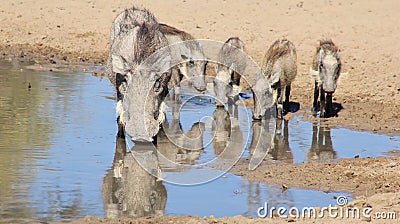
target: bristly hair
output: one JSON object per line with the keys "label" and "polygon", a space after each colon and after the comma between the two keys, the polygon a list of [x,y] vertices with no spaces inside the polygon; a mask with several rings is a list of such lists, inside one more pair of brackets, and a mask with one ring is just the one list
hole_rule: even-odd
{"label": "bristly hair", "polygon": [[152,23],[158,23],[156,18],[155,17],[149,10],[145,9],[141,9],[134,6],[132,8],[128,8],[124,10],[123,14],[123,18],[119,24],[120,32],[127,32],[137,26],[141,26],[141,23],[137,21],[138,16],[140,19],[139,21],[143,20],[146,21],[152,21]]}
{"label": "bristly hair", "polygon": [[317,54],[322,48],[325,52],[327,50],[332,52],[335,53],[338,51],[338,47],[335,45],[331,39],[323,39],[319,41],[319,46],[317,48]]}
{"label": "bristly hair", "polygon": [[189,34],[184,31],[178,29],[174,27],[170,26],[166,24],[160,23],[160,31],[165,35],[177,35],[181,37],[183,41],[187,40],[191,40],[195,38],[193,36]]}
{"label": "bristly hair", "polygon": [[[316,48],[316,52],[314,57],[313,58],[312,69],[315,69],[313,70],[318,71],[319,69],[319,62],[320,64],[319,57],[320,59],[319,54],[320,50],[323,49],[325,53],[326,52],[330,52],[334,54],[336,54],[336,53],[339,49],[333,42],[331,39],[323,39],[319,41],[319,45]],[[339,64],[340,62],[340,57],[338,60]]]}
{"label": "bristly hair", "polygon": [[295,49],[293,45],[290,41],[285,38],[283,38],[275,41],[268,50],[266,54],[266,57],[265,62],[270,62],[274,63],[277,59],[286,54],[291,52],[292,50],[295,54],[296,53]]}
{"label": "bristly hair", "polygon": [[243,47],[243,51],[244,49],[244,45],[242,41],[241,41],[239,37],[231,37],[224,43],[227,44],[228,44],[237,48],[240,49]]}
{"label": "bristly hair", "polygon": [[135,59],[139,62],[143,61],[144,60],[156,51],[159,47],[159,43],[160,41],[156,35],[156,33],[158,29],[158,24],[146,23],[142,23],[138,31],[137,36],[137,40],[135,44]]}
{"label": "bristly hair", "polygon": [[129,16],[132,15],[131,12],[138,11],[140,11],[144,13],[146,18],[147,18],[152,21],[156,21],[158,22],[156,18],[148,9],[144,8],[142,9],[135,6],[132,6],[132,8],[125,9],[125,19],[129,19]]}

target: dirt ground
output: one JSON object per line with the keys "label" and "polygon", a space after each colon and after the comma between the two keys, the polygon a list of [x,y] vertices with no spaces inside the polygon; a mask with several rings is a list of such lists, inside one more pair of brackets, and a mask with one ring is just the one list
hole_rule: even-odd
{"label": "dirt ground", "polygon": [[[292,100],[301,104],[299,113],[306,113],[311,108],[313,83],[308,73],[317,41],[322,38],[331,38],[340,47],[343,66],[342,71],[349,73],[340,77],[337,90],[334,95],[334,101],[344,106],[337,117],[326,119],[326,123],[333,127],[338,126],[396,136],[400,136],[400,72],[398,65],[400,58],[400,34],[399,15],[400,3],[396,0],[369,1],[343,0],[333,1],[325,0],[295,1],[291,0],[211,1],[180,0],[158,1],[137,0],[134,5],[147,8],[155,14],[159,21],[175,26],[188,32],[198,38],[223,41],[232,36],[238,36],[245,42],[247,52],[256,62],[260,63],[265,52],[275,39],[285,36],[296,45],[298,57],[298,75],[292,86]],[[38,63],[58,65],[82,63],[90,65],[103,65],[108,55],[110,26],[114,18],[125,8],[132,6],[132,1],[109,1],[105,0],[89,1],[72,0],[68,1],[21,0],[17,1],[4,1],[0,6],[0,56],[6,59],[32,60]],[[283,184],[293,187],[316,189],[328,191],[344,191],[352,193],[357,197],[357,202],[371,205],[374,210],[399,211],[400,197],[398,193],[400,186],[400,159],[349,159],[331,163],[313,163],[294,165],[278,164],[264,164],[254,171],[247,171],[246,161],[242,161],[231,171],[246,178],[269,183]],[[248,219],[243,217],[230,217],[221,219],[190,217],[145,218],[128,220],[108,220],[89,217],[81,220],[76,220],[77,223],[134,223],[179,222],[184,223],[265,222],[276,223],[289,221],[283,220]],[[342,223],[344,220],[330,219],[323,223]],[[301,223],[315,222],[315,220],[291,220]]]}

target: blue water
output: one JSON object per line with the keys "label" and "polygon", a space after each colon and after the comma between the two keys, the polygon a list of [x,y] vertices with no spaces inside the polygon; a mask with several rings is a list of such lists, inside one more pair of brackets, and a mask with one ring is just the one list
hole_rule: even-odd
{"label": "blue water", "polygon": [[[116,121],[114,92],[108,80],[95,77],[81,71],[59,72],[33,71],[18,65],[1,62],[0,67],[0,149],[0,219],[7,222],[29,219],[40,219],[46,221],[64,221],[87,216],[105,217],[101,191],[104,177],[112,165],[115,149]],[[205,184],[190,186],[181,186],[165,182],[168,197],[164,213],[168,215],[230,216],[237,215],[256,216],[257,208],[267,202],[272,205],[297,206],[326,206],[335,202],[334,197],[344,193],[326,193],[319,191],[292,189],[282,193],[280,186],[269,186],[249,181],[214,168],[209,162],[216,158],[213,146],[210,119],[216,109],[215,104],[202,100],[195,100],[181,111],[181,121],[183,130],[188,131],[194,122],[201,121],[205,122],[204,149],[197,160],[198,165],[183,172],[165,172],[166,176],[196,176],[196,170],[215,172],[223,176]],[[332,148],[337,158],[368,157],[381,156],[391,150],[399,150],[400,138],[355,131],[342,128],[331,129]],[[295,117],[288,125],[290,150],[284,152],[293,156],[292,162],[297,163],[307,162],[307,154],[311,144],[312,124]],[[250,157],[249,148],[252,131],[248,118],[249,110],[239,106],[237,119],[239,124],[236,138],[244,150],[239,153],[243,157]],[[27,87],[29,82],[33,85],[30,91]],[[272,127],[270,135],[274,136],[275,131]],[[265,160],[274,159],[273,156],[267,156]],[[172,118],[168,113],[167,118]]]}

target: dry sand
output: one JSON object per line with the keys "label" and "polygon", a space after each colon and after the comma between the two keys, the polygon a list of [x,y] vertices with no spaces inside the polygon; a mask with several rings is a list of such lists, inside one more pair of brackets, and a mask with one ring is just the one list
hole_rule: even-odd
{"label": "dry sand", "polygon": [[[344,108],[337,117],[327,119],[327,123],[332,126],[339,126],[400,136],[400,71],[398,67],[400,56],[400,22],[400,2],[396,0],[368,1],[343,0],[333,1],[327,0],[297,1],[290,0],[252,1],[198,1],[192,0],[144,1],[134,1],[135,6],[145,7],[152,11],[161,22],[175,26],[188,32],[196,37],[223,41],[232,36],[238,36],[245,42],[248,54],[260,63],[266,50],[275,39],[285,37],[289,39],[296,45],[298,54],[298,76],[292,87],[292,101],[300,102],[301,110],[297,113],[306,113],[311,108],[313,83],[308,73],[317,41],[322,38],[331,38],[341,49],[343,70],[347,75],[340,77],[337,91],[333,94],[335,102],[341,103]],[[109,1],[105,0],[89,1],[72,0],[66,1],[21,0],[17,1],[3,1],[0,5],[0,54],[5,58],[16,57],[20,60],[34,60],[41,64],[52,63],[60,64],[85,63],[91,65],[103,65],[106,59],[109,47],[109,32],[112,21],[123,9],[132,6],[133,1]],[[392,167],[387,165],[399,163],[399,159],[380,159],[344,160],[334,163],[303,164],[299,165],[265,164],[252,173],[246,170],[247,166],[238,164],[233,172],[244,176],[270,183],[294,183],[292,186],[336,191],[341,190],[351,192],[360,197],[367,196],[368,203],[375,209],[381,208],[399,210],[400,199],[398,193],[400,182],[400,166],[396,165]],[[136,220],[144,223],[159,222],[228,222],[259,222],[267,220],[246,219],[241,217],[221,219],[201,219],[194,217],[170,217],[159,219],[142,219]],[[106,220],[88,218],[77,222],[128,223],[132,221]],[[344,220],[324,220],[325,223],[340,223]],[[293,176],[299,177],[296,181],[291,180]],[[268,220],[274,224],[280,220]],[[295,220],[301,223],[308,220]],[[268,169],[269,173],[262,171]]]}

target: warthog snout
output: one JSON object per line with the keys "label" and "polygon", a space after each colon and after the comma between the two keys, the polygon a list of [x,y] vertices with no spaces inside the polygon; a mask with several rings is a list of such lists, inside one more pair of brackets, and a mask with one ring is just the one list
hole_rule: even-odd
{"label": "warthog snout", "polygon": [[230,91],[231,88],[230,88],[229,84],[217,79],[215,79],[214,82],[214,89],[216,100],[216,105],[219,106],[223,106],[228,103],[228,99],[227,95]]}
{"label": "warthog snout", "polygon": [[265,77],[262,74],[258,76],[256,83],[252,88],[253,97],[254,103],[253,115],[253,119],[257,120],[261,120],[264,116],[266,113],[267,109],[270,109],[274,102],[273,101],[272,91],[269,83]]}
{"label": "warthog snout", "polygon": [[322,83],[323,90],[327,93],[334,93],[336,89],[336,80],[332,80],[335,78],[334,77],[330,77]]}
{"label": "warthog snout", "polygon": [[258,121],[262,119],[262,115],[260,114],[255,115],[257,114],[253,114],[253,118],[252,116],[253,120]]}
{"label": "warthog snout", "polygon": [[205,92],[206,90],[206,86],[205,75],[197,75],[199,76],[194,76],[193,79],[193,85],[196,90],[200,92]]}

